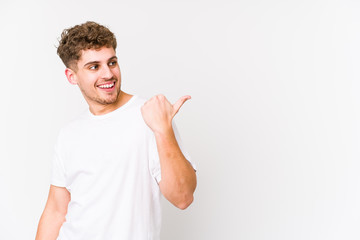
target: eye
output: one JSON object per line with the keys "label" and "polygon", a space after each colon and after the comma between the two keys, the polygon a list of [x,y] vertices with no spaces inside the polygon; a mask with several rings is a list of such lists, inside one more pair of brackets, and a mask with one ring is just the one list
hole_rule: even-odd
{"label": "eye", "polygon": [[113,61],[109,63],[109,66],[116,66],[117,65],[117,61]]}
{"label": "eye", "polygon": [[98,65],[93,65],[88,68],[91,70],[97,70],[98,69]]}

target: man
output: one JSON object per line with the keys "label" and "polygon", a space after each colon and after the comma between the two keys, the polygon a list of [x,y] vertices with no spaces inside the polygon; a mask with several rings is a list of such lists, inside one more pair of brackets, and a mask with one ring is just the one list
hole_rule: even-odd
{"label": "man", "polygon": [[162,95],[156,96],[147,101],[135,95],[131,95],[122,91],[120,71],[115,51],[117,42],[114,35],[108,28],[93,22],[86,22],[63,31],[57,52],[66,67],[65,73],[69,83],[78,85],[90,109],[60,131],[55,148],[50,189],[47,202],[39,223],[36,239],[41,240],[59,239],[64,240],[156,240],[160,238],[161,211],[159,199],[161,194],[169,201],[180,209],[185,209],[191,204],[196,186],[196,176],[194,168],[181,145],[181,141],[172,120],[182,105],[191,96],[184,96],[173,105]]}

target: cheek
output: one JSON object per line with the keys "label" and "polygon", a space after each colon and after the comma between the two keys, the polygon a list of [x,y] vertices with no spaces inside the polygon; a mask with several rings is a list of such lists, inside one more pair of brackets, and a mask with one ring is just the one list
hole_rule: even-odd
{"label": "cheek", "polygon": [[116,67],[113,71],[113,74],[118,77],[120,77],[120,70],[118,66],[117,69]]}
{"label": "cheek", "polygon": [[79,81],[79,85],[84,89],[88,89],[94,87],[96,85],[97,79],[98,79],[96,75],[92,74],[85,74],[81,76],[81,81]]}

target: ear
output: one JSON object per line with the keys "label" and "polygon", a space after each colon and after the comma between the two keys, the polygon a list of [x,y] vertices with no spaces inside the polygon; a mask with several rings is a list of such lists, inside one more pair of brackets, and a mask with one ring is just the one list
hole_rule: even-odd
{"label": "ear", "polygon": [[65,74],[70,84],[77,85],[76,75],[74,71],[69,68],[66,68],[65,70]]}

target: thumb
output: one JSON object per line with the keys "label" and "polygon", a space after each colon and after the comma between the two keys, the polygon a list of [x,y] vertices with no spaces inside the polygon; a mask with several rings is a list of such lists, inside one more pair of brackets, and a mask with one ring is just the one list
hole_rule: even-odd
{"label": "thumb", "polygon": [[181,107],[185,102],[186,101],[192,98],[190,97],[192,96],[187,95],[182,97],[173,105],[173,109],[174,111],[173,116],[175,116],[177,112],[178,112]]}

